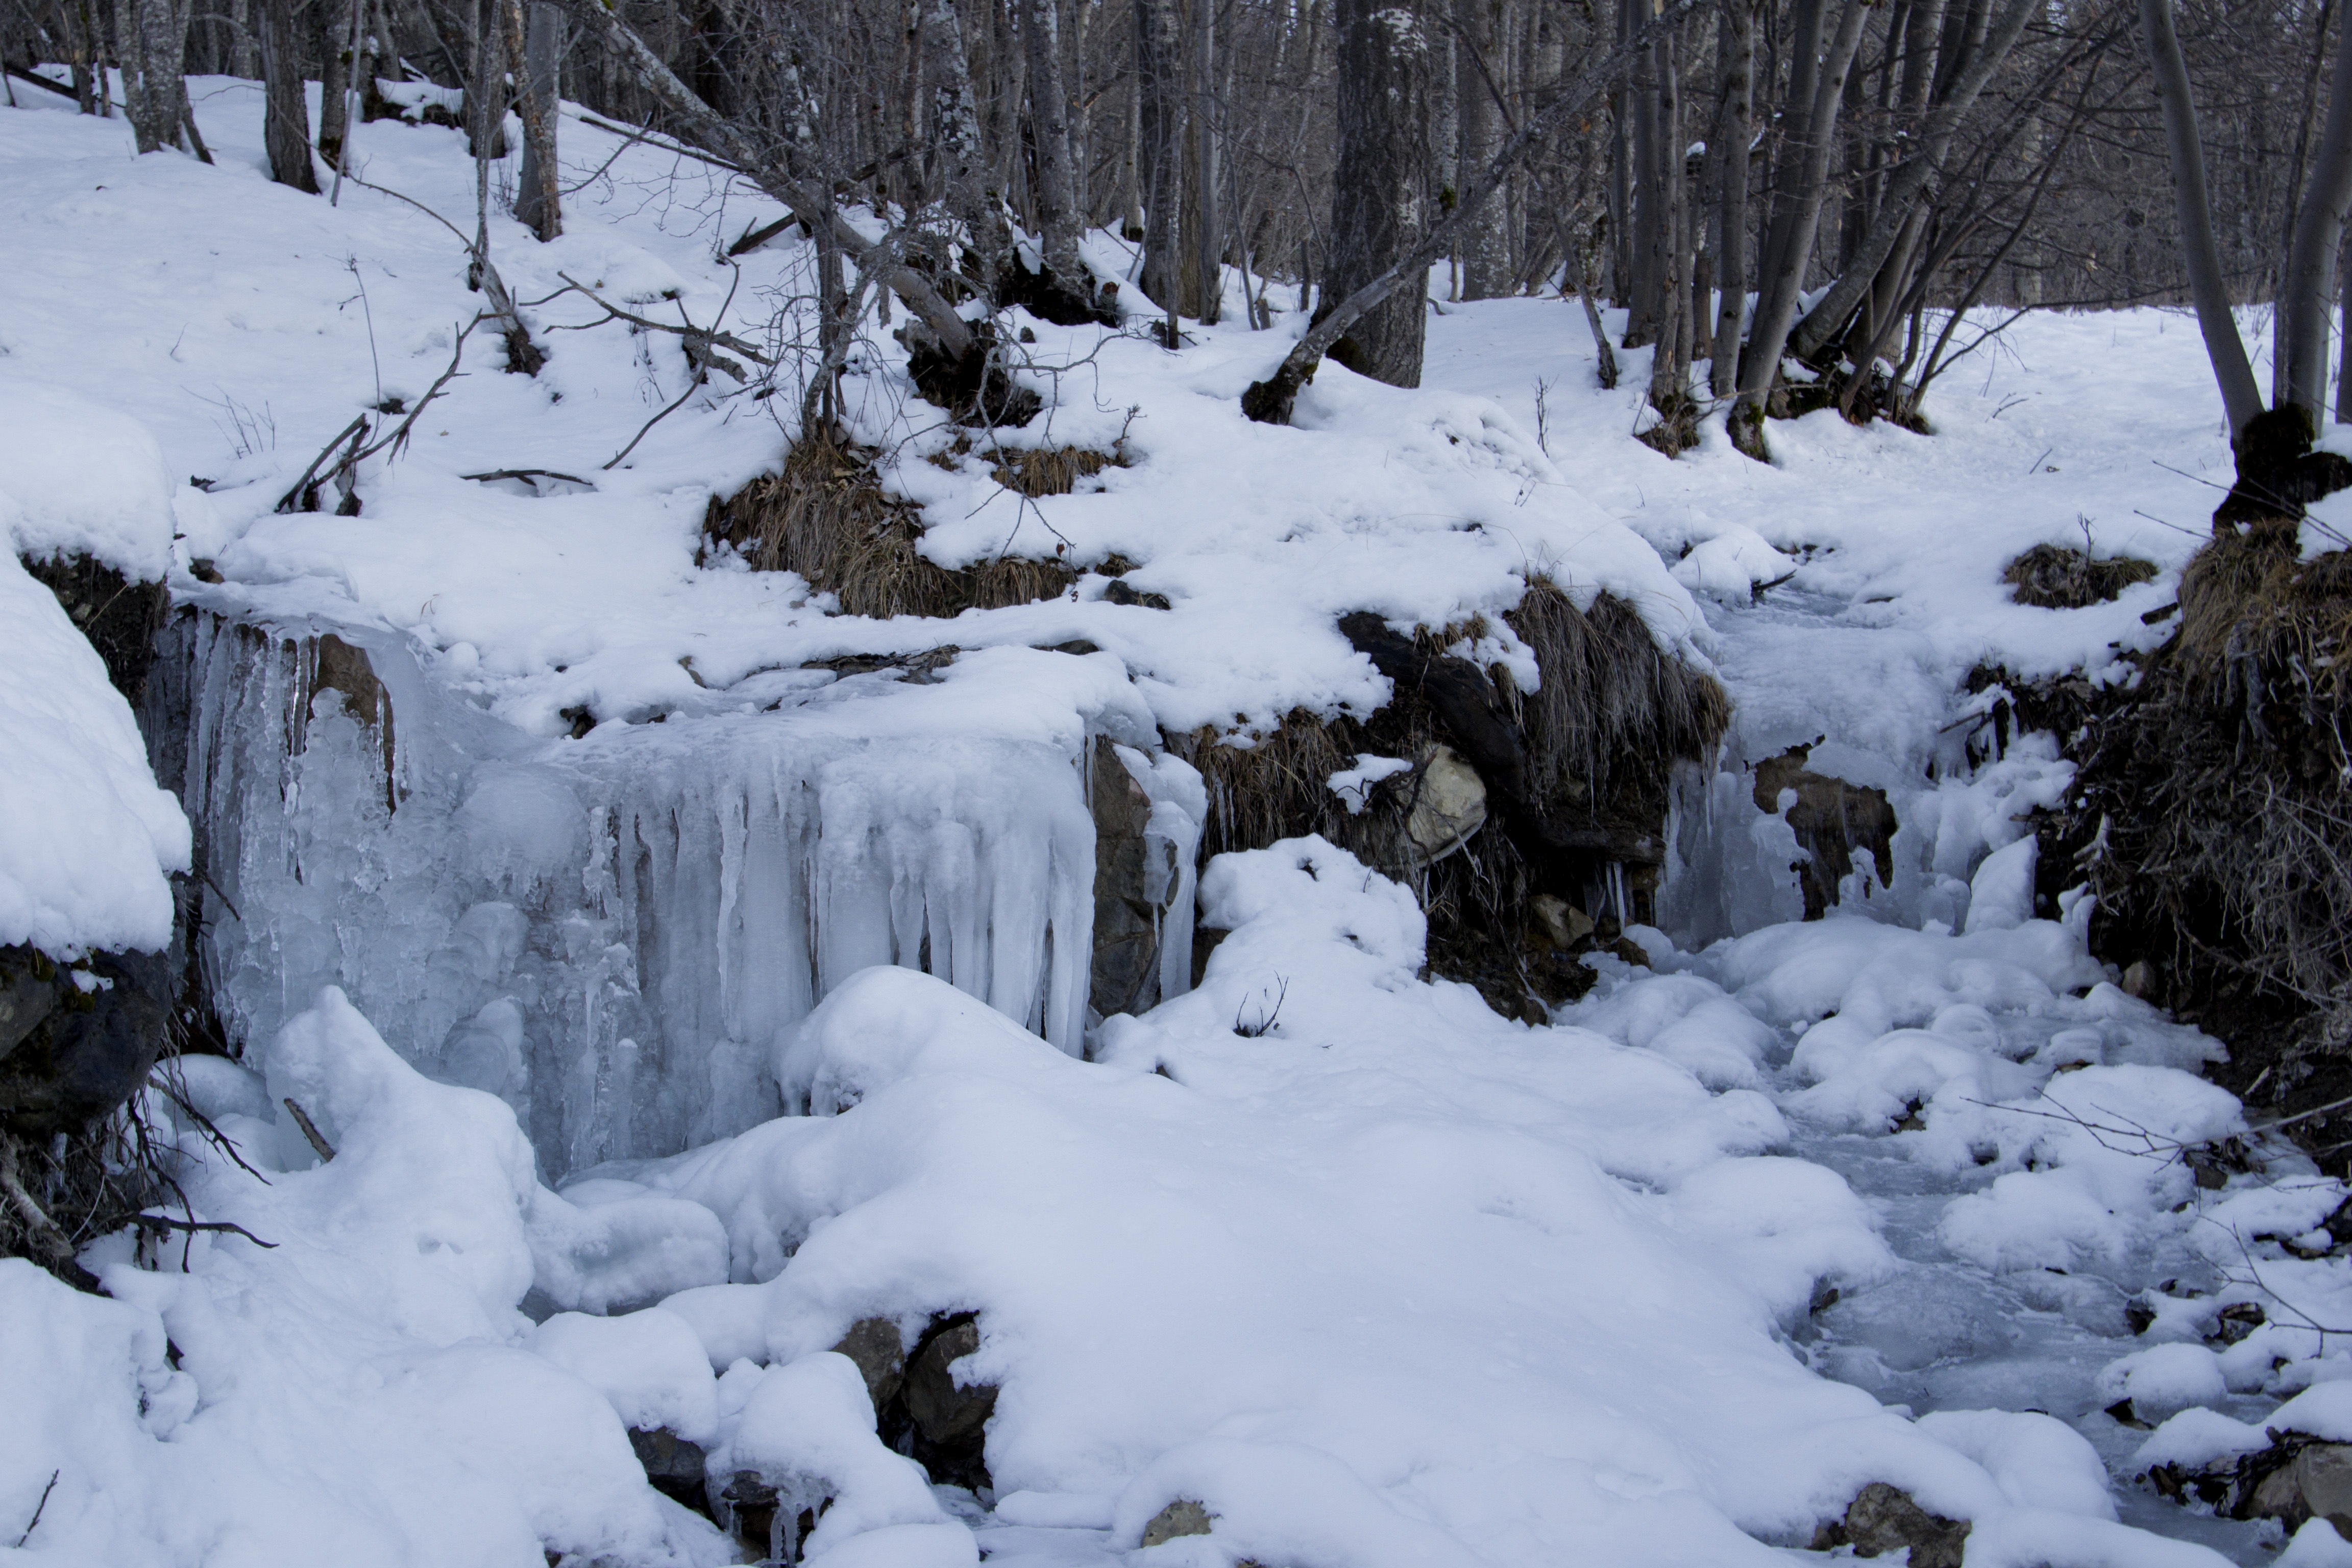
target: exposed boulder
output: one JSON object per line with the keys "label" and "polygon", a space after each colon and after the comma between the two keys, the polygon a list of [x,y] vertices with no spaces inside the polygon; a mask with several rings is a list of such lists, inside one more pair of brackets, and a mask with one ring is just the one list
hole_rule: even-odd
{"label": "exposed boulder", "polygon": [[991,1485],[984,1458],[985,1426],[994,1410],[998,1391],[992,1384],[960,1383],[954,1365],[979,1349],[981,1341],[977,1314],[967,1312],[947,1317],[929,1331],[908,1360],[904,1393],[905,1417],[910,1429],[912,1455],[937,1481],[980,1489]]}
{"label": "exposed boulder", "polygon": [[833,1349],[854,1363],[864,1379],[878,1416],[898,1400],[904,1387],[907,1358],[899,1329],[894,1321],[879,1317],[858,1320]]}
{"label": "exposed boulder", "polygon": [[1448,745],[1433,746],[1420,765],[1404,832],[1422,863],[1433,863],[1462,848],[1487,820],[1487,790],[1476,771]]}
{"label": "exposed boulder", "polygon": [[1146,1549],[1182,1537],[1211,1534],[1213,1517],[1201,1502],[1188,1499],[1180,1499],[1168,1504],[1145,1525],[1139,1545]]}
{"label": "exposed boulder", "polygon": [[146,1079],[166,1042],[170,992],[166,964],[155,955],[97,953],[70,965],[60,965],[29,947],[0,948],[0,1131],[28,1142],[45,1143],[59,1133],[74,1133],[122,1104]]}
{"label": "exposed boulder", "polygon": [[2270,1446],[2249,1453],[2222,1458],[2201,1466],[2159,1465],[2151,1468],[2147,1479],[2164,1496],[2177,1502],[2203,1504],[2221,1517],[2234,1519],[2274,1518],[2284,1521],[2290,1534],[2313,1518],[2326,1519],[2347,1542],[2352,1542],[2352,1445],[2325,1441],[2302,1433],[2272,1431]]}
{"label": "exposed boulder", "polygon": [[1851,1545],[1856,1557],[1872,1558],[1908,1549],[1910,1568],[1962,1568],[1970,1522],[1946,1518],[1923,1509],[1909,1494],[1885,1482],[1873,1482],[1863,1488],[1843,1518],[1822,1525],[1811,1546],[1817,1552]]}
{"label": "exposed boulder", "polygon": [[710,1505],[705,1468],[707,1457],[703,1447],[666,1428],[631,1431],[629,1435],[634,1451],[644,1468],[649,1483],[657,1490],[691,1510],[709,1515]]}

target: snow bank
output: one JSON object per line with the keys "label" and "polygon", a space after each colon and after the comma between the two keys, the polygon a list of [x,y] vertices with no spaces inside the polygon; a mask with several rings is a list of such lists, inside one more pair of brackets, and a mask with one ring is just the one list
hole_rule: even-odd
{"label": "snow bank", "polygon": [[[94,949],[161,950],[170,942],[174,910],[167,874],[188,869],[190,829],[176,800],[156,786],[136,722],[100,658],[46,587],[26,574],[13,550],[0,547],[0,624],[9,630],[0,658],[0,945],[29,943],[60,958]],[[0,498],[0,525],[9,521]]]}
{"label": "snow bank", "polygon": [[83,555],[100,561],[135,582],[161,579],[171,565],[175,485],[155,437],[136,418],[57,384],[0,373],[0,527],[14,534],[16,553],[38,560],[54,555]]}

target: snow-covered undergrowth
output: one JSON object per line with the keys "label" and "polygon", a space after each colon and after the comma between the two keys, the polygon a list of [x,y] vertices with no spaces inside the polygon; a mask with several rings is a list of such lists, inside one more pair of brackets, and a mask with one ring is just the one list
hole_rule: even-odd
{"label": "snow-covered undergrowth", "polygon": [[[1058,598],[932,622],[841,616],[796,577],[697,558],[707,502],[777,463],[793,398],[695,396],[604,468],[688,382],[675,338],[631,332],[564,286],[782,345],[804,253],[711,254],[774,208],[692,165],[566,121],[580,190],[551,247],[493,219],[493,253],[551,355],[538,378],[502,374],[483,332],[400,457],[361,470],[358,516],[273,510],[312,456],[359,413],[427,392],[478,307],[447,231],[364,185],[332,208],[263,181],[252,84],[195,84],[216,167],[129,154],[124,129],[36,104],[0,113],[0,407],[41,409],[48,503],[7,517],[20,550],[96,537],[68,508],[172,473],[173,575],[185,732],[163,748],[209,843],[213,957],[246,1064],[190,1058],[182,1089],[246,1163],[158,1098],[193,1215],[236,1226],[95,1251],[110,1302],[0,1268],[0,1545],[58,1562],[647,1563],[722,1561],[732,1548],[646,1486],[625,1432],[660,1426],[832,1506],[805,1546],[835,1568],[1129,1560],[1139,1568],[1789,1562],[1872,1480],[1972,1524],[1971,1568],[2214,1563],[2129,1477],[2243,1448],[2281,1396],[2328,1407],[2352,1287],[2314,1233],[2345,1194],[2265,1144],[2272,1173],[2198,1188],[2180,1148],[2245,1129],[2237,1104],[2193,1074],[2219,1046],[2133,1002],[2082,949],[2083,907],[2037,921],[2022,813],[2065,783],[2046,737],[1972,759],[1969,668],[2112,675],[2112,650],[2151,643],[2186,553],[2205,491],[2164,469],[2227,462],[2195,334],[2161,312],[2030,320],[1928,405],[1933,438],[1814,418],[1774,428],[1771,468],[1709,442],[1677,463],[1629,441],[1639,394],[1594,392],[1580,318],[1555,300],[1454,306],[1433,322],[1428,390],[1402,394],[1327,366],[1288,430],[1248,426],[1235,404],[1286,334],[1205,328],[1186,350],[1029,321],[1052,416],[1000,441],[1118,452],[1077,494],[1023,501],[907,391],[896,346],[877,338],[847,380],[852,421],[926,519],[929,560],[1129,561],[1129,595],[1087,570]],[[1650,972],[1601,957],[1601,985],[1546,1029],[1501,1021],[1466,987],[1422,980],[1423,921],[1409,892],[1316,840],[1205,867],[1201,914],[1226,936],[1196,991],[1088,1033],[1081,1012],[1093,844],[1087,744],[1373,708],[1388,688],[1332,624],[1356,609],[1439,628],[1488,616],[1481,658],[1533,671],[1499,618],[1530,574],[1634,603],[1664,645],[1721,668],[1739,705],[1725,773],[1689,780]],[[977,1312],[992,1496],[935,1488],[882,1444],[838,1341],[854,1321]],[[1859,868],[1832,920],[1796,927],[1795,839],[1735,770],[1797,744],[1814,771],[1888,795],[1895,875]],[[2061,613],[2010,604],[2001,563],[2084,531],[2165,569],[2112,604]],[[361,132],[362,175],[465,222],[472,180],[455,132],[384,122]],[[39,807],[162,887],[169,823],[105,826],[88,790]],[[25,581],[26,624],[47,627],[94,712],[104,674]],[[1180,1498],[1215,1515],[1213,1531],[1138,1552],[1144,1523]],[[811,664],[955,648],[919,682]],[[2202,1342],[2232,1302],[2267,1302],[2272,1321],[2218,1352]],[[99,752],[145,779],[125,713]],[[2164,1426],[2141,1435],[2101,1412],[2121,1398]],[[1198,811],[1178,763],[1160,806]]]}

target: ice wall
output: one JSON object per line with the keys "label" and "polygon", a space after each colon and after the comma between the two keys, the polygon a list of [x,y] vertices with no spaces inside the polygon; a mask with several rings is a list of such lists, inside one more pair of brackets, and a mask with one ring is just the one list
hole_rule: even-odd
{"label": "ice wall", "polygon": [[1072,1053],[1082,1047],[1093,910],[1094,834],[1075,747],[988,732],[984,714],[949,730],[870,718],[917,693],[879,675],[812,682],[771,710],[603,726],[580,741],[526,737],[428,679],[395,636],[267,629],[196,614],[173,624],[149,698],[159,778],[180,789],[198,836],[199,957],[232,1037],[265,1041],[326,984],[340,984],[403,1056],[434,1077],[495,1092],[517,1109],[551,1177],[605,1159],[661,1154],[743,1130],[782,1110],[771,1067],[780,1040],[834,984],[866,965],[896,963],[941,976]]}

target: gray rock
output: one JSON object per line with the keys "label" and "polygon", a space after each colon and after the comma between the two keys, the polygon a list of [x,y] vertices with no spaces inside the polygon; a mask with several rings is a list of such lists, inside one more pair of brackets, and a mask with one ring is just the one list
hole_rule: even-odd
{"label": "gray rock", "polygon": [[[116,1109],[142,1085],[166,1042],[170,987],[167,965],[155,955],[96,953],[68,971],[60,965],[49,970],[53,994],[49,1006],[0,1056],[0,1130],[43,1142],[57,1132],[78,1133],[90,1120]],[[30,969],[37,977],[46,962],[27,947],[0,949],[0,976]],[[75,972],[88,978],[74,984]]]}
{"label": "gray rock", "polygon": [[887,1410],[904,1386],[907,1359],[898,1324],[886,1318],[867,1318],[856,1321],[833,1349],[854,1362],[864,1379],[877,1414]]}
{"label": "gray rock", "polygon": [[1153,807],[1148,793],[1118,758],[1112,742],[1098,737],[1091,747],[1089,793],[1097,833],[1094,947],[1088,1005],[1098,1017],[1141,1011],[1156,1001],[1162,909],[1150,893],[1174,885],[1172,845],[1147,832]]}
{"label": "gray rock", "polygon": [[61,998],[60,986],[66,984],[56,965],[40,953],[26,947],[0,950],[0,1058],[5,1058],[47,1016]]}
{"label": "gray rock", "polygon": [[1857,1557],[1871,1558],[1908,1549],[1910,1568],[1961,1568],[1970,1523],[1941,1517],[1922,1508],[1906,1492],[1885,1482],[1873,1482],[1863,1488],[1842,1520],[1822,1525],[1811,1548],[1819,1552],[1851,1544]]}
{"label": "gray rock", "polygon": [[2312,1442],[2298,1447],[2286,1463],[2263,1477],[2253,1486],[2246,1512],[2252,1516],[2280,1518],[2291,1532],[2312,1518],[2326,1519],[2341,1537],[2352,1542],[2352,1445]]}
{"label": "gray rock", "polygon": [[928,1340],[907,1366],[905,1393],[908,1415],[917,1432],[928,1441],[943,1447],[979,1437],[994,1408],[998,1391],[992,1384],[959,1385],[953,1373],[953,1363],[979,1350],[980,1335],[976,1317],[966,1314],[950,1321]]}
{"label": "gray rock", "polygon": [[666,1495],[694,1509],[707,1510],[706,1455],[701,1447],[664,1427],[649,1431],[633,1429],[629,1435],[634,1450],[645,1470],[649,1483]]}
{"label": "gray rock", "polygon": [[1423,864],[1439,860],[1462,847],[1484,825],[1487,816],[1486,788],[1475,769],[1448,745],[1433,745],[1423,761],[1406,827],[1406,835]]}
{"label": "gray rock", "polygon": [[1538,894],[1529,901],[1529,912],[1536,929],[1555,950],[1565,952],[1573,949],[1594,932],[1595,923],[1591,916],[1556,895]]}
{"label": "gray rock", "polygon": [[1148,1522],[1143,1531],[1140,1546],[1150,1548],[1181,1537],[1211,1534],[1213,1517],[1202,1503],[1189,1499],[1179,1499],[1165,1507]]}

